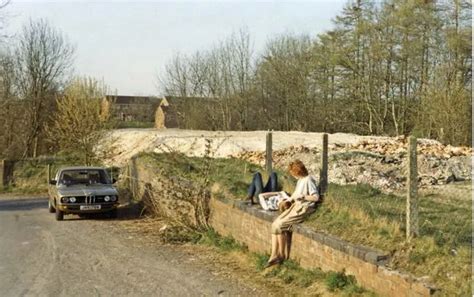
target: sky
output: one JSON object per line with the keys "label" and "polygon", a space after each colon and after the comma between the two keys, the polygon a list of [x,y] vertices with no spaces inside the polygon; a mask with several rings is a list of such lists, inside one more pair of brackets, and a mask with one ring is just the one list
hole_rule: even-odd
{"label": "sky", "polygon": [[260,53],[268,40],[280,34],[291,33],[315,36],[333,28],[332,20],[342,9],[347,0],[316,0],[303,2],[291,1],[268,1],[264,2],[248,1],[112,1],[27,1],[13,0],[6,9],[6,28],[12,42],[27,20],[41,18],[46,19],[56,28],[62,31],[76,48],[74,68],[76,75],[91,76],[104,81],[109,87],[120,95],[160,95],[156,77],[162,72],[166,64],[176,53],[191,54],[198,50],[206,50],[240,29],[245,28],[250,32],[255,52]]}

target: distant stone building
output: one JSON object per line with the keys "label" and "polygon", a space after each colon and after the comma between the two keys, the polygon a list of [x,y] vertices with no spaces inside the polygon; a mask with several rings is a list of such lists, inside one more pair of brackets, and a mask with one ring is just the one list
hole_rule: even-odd
{"label": "distant stone building", "polygon": [[134,121],[139,122],[155,122],[155,112],[160,105],[162,100],[161,98],[145,96],[124,96],[106,95],[102,102],[102,113],[109,115],[113,119],[124,122],[130,122]]}
{"label": "distant stone building", "polygon": [[210,112],[216,105],[216,100],[211,98],[197,97],[187,97],[165,96],[162,99],[155,113],[155,127],[160,129],[165,128],[195,129],[210,130],[214,130],[212,120],[209,116],[212,113]]}
{"label": "distant stone building", "polygon": [[214,115],[218,114],[212,110],[216,107],[216,100],[211,98],[195,97],[187,97],[165,96],[161,98],[156,97],[134,96],[120,96],[108,95],[103,98],[101,109],[104,116],[108,116],[113,120],[120,122],[129,122],[154,123],[155,128],[161,129],[168,128],[214,130],[213,120],[210,115]]}

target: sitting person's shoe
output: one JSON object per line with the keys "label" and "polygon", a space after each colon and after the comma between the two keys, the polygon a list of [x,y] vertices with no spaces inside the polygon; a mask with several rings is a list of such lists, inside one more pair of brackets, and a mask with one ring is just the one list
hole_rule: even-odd
{"label": "sitting person's shoe", "polygon": [[254,205],[257,203],[255,202],[254,201],[252,196],[250,196],[248,197],[244,200],[248,202],[246,203],[250,206]]}
{"label": "sitting person's shoe", "polygon": [[279,257],[277,257],[270,261],[268,261],[264,267],[264,268],[268,268],[275,265],[283,263],[284,259]]}

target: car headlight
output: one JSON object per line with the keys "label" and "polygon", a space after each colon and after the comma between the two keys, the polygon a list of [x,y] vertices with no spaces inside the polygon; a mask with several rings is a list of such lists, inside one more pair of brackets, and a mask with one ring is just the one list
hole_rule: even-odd
{"label": "car headlight", "polygon": [[74,197],[69,197],[69,202],[74,203],[76,202],[76,198]]}
{"label": "car headlight", "polygon": [[105,196],[104,199],[105,202],[109,202],[111,198],[110,196]]}
{"label": "car headlight", "polygon": [[62,199],[61,197],[61,202],[66,203],[70,202],[69,201],[69,198],[67,197],[63,197]]}
{"label": "car headlight", "polygon": [[111,201],[113,202],[117,201],[117,196],[111,196]]}

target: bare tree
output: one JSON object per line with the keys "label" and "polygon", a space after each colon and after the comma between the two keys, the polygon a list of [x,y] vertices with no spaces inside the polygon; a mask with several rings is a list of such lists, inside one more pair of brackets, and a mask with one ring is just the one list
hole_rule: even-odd
{"label": "bare tree", "polygon": [[15,93],[14,85],[15,81],[14,72],[14,67],[12,57],[6,54],[0,58],[0,157],[7,158],[13,158],[17,157],[17,153],[21,145],[21,141],[24,134],[24,123],[26,118],[22,111],[22,106]]}
{"label": "bare tree", "polygon": [[198,51],[189,57],[178,54],[166,65],[162,76],[158,76],[158,82],[162,89],[167,95],[189,97],[193,101],[192,97],[207,97],[215,99],[215,108],[202,110],[214,124],[219,117],[220,125],[212,126],[224,130],[228,130],[233,128],[246,129],[250,116],[250,108],[248,92],[252,89],[255,70],[255,63],[253,57],[253,47],[250,36],[247,30],[243,29],[234,33],[208,51]]}
{"label": "bare tree", "polygon": [[189,78],[188,61],[187,57],[179,53],[177,53],[169,63],[165,67],[164,74],[157,77],[158,83],[162,88],[166,95],[177,96],[182,96],[184,97],[189,95]]}
{"label": "bare tree", "polygon": [[27,133],[24,142],[23,157],[31,156],[36,157],[39,145],[39,138],[43,134],[48,112],[54,105],[54,96],[60,90],[72,67],[74,52],[74,48],[62,33],[54,28],[46,21],[41,19],[36,21],[30,20],[23,28],[14,51],[15,60],[16,80],[20,98],[26,101],[25,110],[28,120],[26,129]]}

